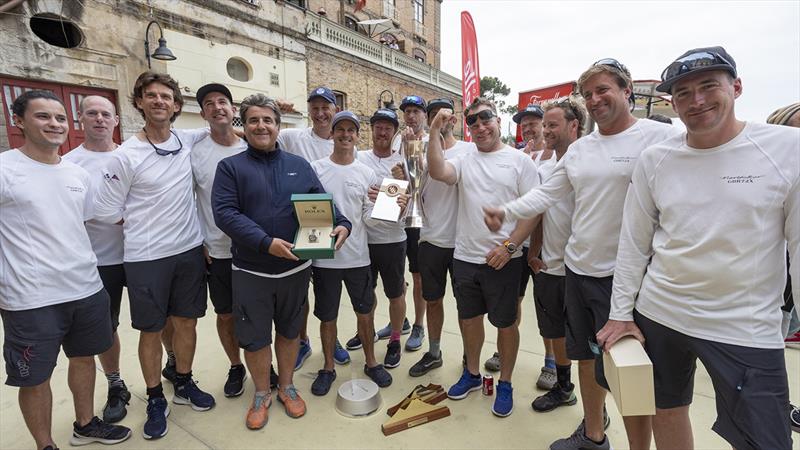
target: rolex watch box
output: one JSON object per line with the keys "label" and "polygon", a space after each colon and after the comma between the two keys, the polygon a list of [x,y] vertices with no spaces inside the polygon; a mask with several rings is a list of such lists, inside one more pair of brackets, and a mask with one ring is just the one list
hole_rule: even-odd
{"label": "rolex watch box", "polygon": [[408,181],[389,178],[384,178],[381,185],[371,216],[371,218],[395,223],[399,220],[401,212],[401,208],[397,201],[397,197],[401,194],[405,194],[408,187]]}
{"label": "rolex watch box", "polygon": [[334,227],[334,202],[331,194],[327,193],[319,194],[292,194],[291,199],[299,225],[294,241],[294,247],[292,251],[298,258],[306,260],[315,259],[333,259],[334,255],[335,238],[330,236]]}
{"label": "rolex watch box", "polygon": [[652,363],[640,342],[631,336],[627,336],[622,338],[603,354],[604,374],[621,416],[655,415],[654,381]]}

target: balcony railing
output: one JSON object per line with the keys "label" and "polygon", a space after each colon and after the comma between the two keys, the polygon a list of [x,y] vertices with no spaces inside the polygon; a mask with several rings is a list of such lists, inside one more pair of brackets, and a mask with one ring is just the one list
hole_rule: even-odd
{"label": "balcony railing", "polygon": [[390,69],[424,82],[431,84],[456,95],[462,95],[461,80],[414,59],[397,50],[393,50],[388,47],[313,13],[308,10],[307,15],[308,21],[306,30],[308,37],[312,40]]}
{"label": "balcony railing", "polygon": [[393,20],[397,20],[397,12],[394,0],[383,0],[383,13],[384,17],[389,18]]}

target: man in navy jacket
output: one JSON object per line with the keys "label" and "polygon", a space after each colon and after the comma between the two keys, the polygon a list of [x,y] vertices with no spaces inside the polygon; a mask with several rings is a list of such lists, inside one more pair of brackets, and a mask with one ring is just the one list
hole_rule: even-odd
{"label": "man in navy jacket", "polygon": [[[291,251],[298,224],[290,198],[292,194],[326,192],[309,163],[302,158],[282,151],[277,143],[280,126],[280,110],[273,100],[260,93],[243,99],[240,111],[248,146],[246,151],[222,160],[218,166],[212,191],[212,203],[216,225],[232,239],[233,271],[233,312],[236,318],[236,334],[255,385],[255,395],[246,420],[247,428],[258,429],[267,424],[267,409],[271,402],[268,371],[271,361],[272,321],[276,330],[275,348],[279,375],[278,399],[291,417],[301,417],[305,412],[305,404],[292,383],[293,369],[298,350],[298,341],[310,276],[311,261],[298,259]],[[340,248],[349,234],[351,223],[336,210],[332,237],[336,237],[336,249]]]}

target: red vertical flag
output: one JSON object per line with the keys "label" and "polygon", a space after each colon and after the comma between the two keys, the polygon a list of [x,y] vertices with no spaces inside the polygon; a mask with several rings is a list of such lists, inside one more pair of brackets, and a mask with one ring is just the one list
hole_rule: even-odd
{"label": "red vertical flag", "polygon": [[[462,95],[465,109],[474,99],[480,96],[480,84],[479,65],[477,41],[474,23],[472,18],[469,12],[463,11],[461,15],[462,55]],[[471,135],[468,128],[464,122],[464,141],[471,141]]]}

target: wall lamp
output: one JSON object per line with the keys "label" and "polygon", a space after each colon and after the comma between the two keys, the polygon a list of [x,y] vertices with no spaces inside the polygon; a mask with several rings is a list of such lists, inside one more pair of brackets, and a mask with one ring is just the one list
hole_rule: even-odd
{"label": "wall lamp", "polygon": [[[387,89],[380,92],[379,97],[378,108],[386,108],[395,111],[399,108],[394,103],[393,93]],[[384,100],[384,96],[385,92],[389,94],[389,101]]]}
{"label": "wall lamp", "polygon": [[[153,20],[147,25],[144,44],[145,48],[145,53],[148,66],[148,69],[151,69],[151,57],[158,60],[166,61],[170,61],[178,59],[166,45],[166,41],[163,36],[163,31],[160,25],[157,21]],[[150,27],[155,24],[160,32],[160,37],[158,40],[158,46],[151,56],[150,51],[149,33]]]}

